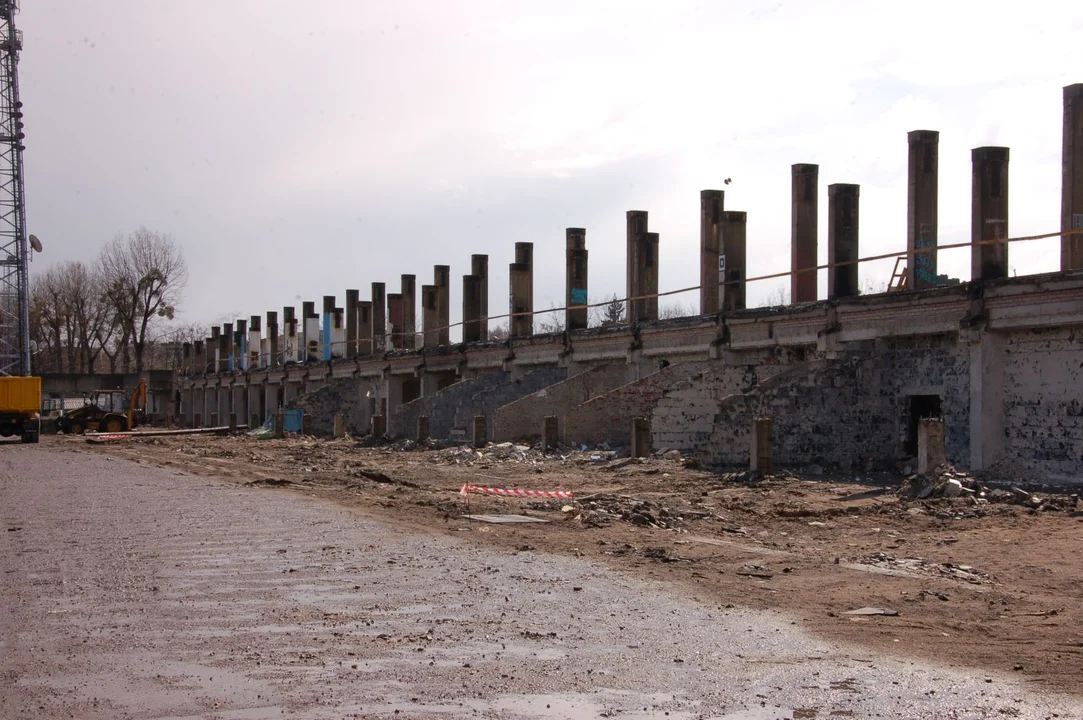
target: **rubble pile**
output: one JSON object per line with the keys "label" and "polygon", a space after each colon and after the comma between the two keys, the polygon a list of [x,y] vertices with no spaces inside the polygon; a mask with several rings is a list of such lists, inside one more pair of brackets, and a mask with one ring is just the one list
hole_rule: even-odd
{"label": "rubble pile", "polygon": [[989,584],[995,582],[995,577],[971,566],[952,563],[940,563],[932,562],[920,557],[906,558],[898,558],[883,552],[877,552],[869,556],[859,559],[858,564],[915,575],[937,576],[974,584]]}
{"label": "rubble pile", "polygon": [[1080,498],[1076,495],[1033,493],[1014,486],[1006,488],[991,488],[983,484],[976,478],[949,465],[941,465],[933,473],[925,475],[911,474],[897,488],[897,495],[904,500],[928,500],[966,498],[976,505],[995,503],[1020,505],[1038,511],[1074,511]]}

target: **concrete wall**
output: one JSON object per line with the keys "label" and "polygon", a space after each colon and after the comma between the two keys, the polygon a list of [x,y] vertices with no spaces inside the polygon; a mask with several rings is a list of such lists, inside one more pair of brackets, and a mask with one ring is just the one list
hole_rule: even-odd
{"label": "concrete wall", "polygon": [[1083,333],[1078,328],[1017,331],[1007,336],[1004,372],[1004,396],[1005,454],[1033,474],[1027,479],[1040,482],[1083,482]]}
{"label": "concrete wall", "polygon": [[392,414],[388,428],[392,437],[416,438],[417,418],[427,414],[430,418],[430,437],[437,439],[448,439],[455,424],[455,416],[460,407],[469,404],[472,397],[486,391],[500,388],[511,382],[511,374],[503,371],[496,371],[483,373],[473,378],[461,380],[430,396],[422,397],[399,406]]}
{"label": "concrete wall", "polygon": [[485,389],[474,394],[467,399],[456,409],[452,434],[469,439],[471,426],[474,416],[482,414],[490,416],[487,426],[488,436],[492,437],[492,421],[491,414],[495,409],[549,386],[567,379],[567,369],[556,367],[539,367],[515,379],[509,378],[497,386]]}
{"label": "concrete wall", "polygon": [[637,417],[649,417],[665,391],[694,374],[701,372],[710,365],[709,361],[674,364],[640,379],[615,388],[568,410],[564,417],[563,437],[567,443],[580,444],[607,443],[612,446],[622,446],[630,444],[630,419]]}
{"label": "concrete wall", "polygon": [[302,409],[311,416],[311,431],[313,435],[321,437],[333,437],[334,415],[341,412],[344,416],[347,432],[356,435],[367,435],[371,427],[371,399],[365,395],[372,387],[372,383],[355,379],[333,379],[324,384],[318,389],[304,394],[287,403],[286,407]]}
{"label": "concrete wall", "polygon": [[541,438],[544,418],[551,415],[558,416],[558,426],[564,422],[564,415],[570,408],[574,408],[601,394],[627,383],[630,376],[634,376],[637,367],[624,363],[610,363],[590,368],[563,381],[552,385],[496,409],[493,414],[493,435],[495,442],[522,441],[533,442]]}
{"label": "concrete wall", "polygon": [[870,466],[891,468],[914,454],[906,447],[911,428],[911,396],[938,396],[945,425],[948,461],[966,468],[970,459],[970,402],[969,345],[950,335],[875,342],[833,360],[820,359],[799,364],[745,391],[723,399],[710,437],[697,448],[703,461],[714,467],[748,466],[752,419],[770,416],[774,421],[775,466],[798,466],[814,464],[849,471],[861,471]]}

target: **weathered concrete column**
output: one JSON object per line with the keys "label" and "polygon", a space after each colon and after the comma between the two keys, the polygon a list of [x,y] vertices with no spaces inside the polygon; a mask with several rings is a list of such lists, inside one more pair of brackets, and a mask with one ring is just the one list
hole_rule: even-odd
{"label": "weathered concrete column", "polygon": [[558,416],[545,416],[543,420],[542,437],[542,450],[545,451],[555,449],[559,444],[559,421]]}
{"label": "weathered concrete column", "polygon": [[384,283],[377,283],[373,282],[371,293],[372,313],[373,353],[382,354],[386,349],[386,296]]}
{"label": "weathered concrete column", "polygon": [[565,326],[568,331],[588,328],[588,303],[588,252],[586,248],[585,229],[579,228],[566,228],[566,317]]}
{"label": "weathered concrete column", "polygon": [[[746,270],[747,256],[746,245],[747,213],[742,211],[722,211],[718,222],[721,238],[721,256],[725,269],[717,273],[714,282],[718,290],[718,297],[723,311],[746,309]],[[723,281],[725,286],[718,287]]]}
{"label": "weathered concrete column", "polygon": [[750,470],[769,474],[773,468],[773,420],[769,418],[755,418],[753,422],[751,437],[750,460]]}
{"label": "weathered concrete column", "polygon": [[258,315],[254,315],[249,317],[249,327],[247,347],[248,357],[247,368],[254,369],[263,367],[267,364],[263,361],[262,352],[262,318]]}
{"label": "weathered concrete column", "polygon": [[[829,206],[828,231],[828,262],[831,266],[828,270],[828,300],[855,296],[860,293],[859,282],[859,198],[860,186],[855,184],[833,184],[828,186]],[[836,263],[849,263],[836,267]]]}
{"label": "weathered concrete column", "polygon": [[372,425],[371,432],[374,438],[381,438],[387,435],[386,426],[386,416],[379,414],[375,414],[372,418]]}
{"label": "weathered concrete column", "polygon": [[430,417],[427,415],[419,415],[417,419],[416,438],[417,442],[423,442],[429,439],[430,435]]}
{"label": "weathered concrete column", "polygon": [[193,360],[192,375],[198,375],[205,374],[207,370],[206,345],[204,340],[196,340],[193,344]]}
{"label": "weathered concrete column", "polygon": [[274,386],[268,383],[264,385],[264,407],[266,411],[265,415],[275,413],[280,409],[279,398],[279,391],[280,387]]}
{"label": "weathered concrete column", "polygon": [[[972,243],[991,240],[1004,240],[1008,238],[1008,175],[1009,147],[981,147],[972,149]],[[1008,243],[972,245],[972,280],[988,280],[1008,277]]]}
{"label": "weathered concrete column", "polygon": [[437,319],[439,324],[438,337],[440,345],[450,345],[450,266],[437,264],[434,268],[434,285],[437,289]]}
{"label": "weathered concrete column", "polygon": [[345,336],[344,309],[340,307],[336,307],[332,309],[331,348],[331,358],[341,358],[345,357],[346,347]]}
{"label": "weathered concrete column", "polygon": [[281,365],[282,361],[279,352],[279,334],[278,315],[276,311],[268,311],[266,314],[267,328],[267,336],[266,340],[267,346],[266,352],[267,358],[266,365],[269,367],[276,367]]}
{"label": "weathered concrete column", "polygon": [[314,362],[320,360],[320,338],[319,317],[315,310],[315,302],[307,301],[302,303],[302,316],[301,323],[302,345],[301,358],[306,362]]}
{"label": "weathered concrete column", "polygon": [[817,259],[818,237],[818,164],[794,164],[791,169],[792,178],[791,235],[791,288],[790,303],[813,302],[818,298]]}
{"label": "weathered concrete column", "polygon": [[402,326],[403,340],[402,347],[413,350],[416,346],[417,323],[416,318],[416,276],[411,274],[402,274],[401,279],[402,313]]}
{"label": "weathered concrete column", "polygon": [[463,275],[463,343],[481,341],[481,323],[482,311],[481,307],[483,291],[482,289],[483,279],[476,275]]}
{"label": "weathered concrete column", "polygon": [[220,371],[221,363],[220,359],[221,345],[221,328],[217,326],[211,327],[211,334],[208,339],[207,352],[207,372],[216,374]]}
{"label": "weathered concrete column", "polygon": [[626,305],[626,317],[628,322],[633,324],[638,320],[639,303],[631,298],[641,296],[641,278],[639,274],[639,252],[641,245],[639,238],[648,231],[648,211],[634,211],[626,211],[626,295],[628,299]]}
{"label": "weathered concrete column", "polygon": [[701,205],[700,254],[700,315],[716,314],[720,309],[720,292],[721,271],[718,260],[722,248],[721,215],[724,209],[724,190],[702,190],[700,195]]}
{"label": "weathered concrete column", "polygon": [[907,246],[908,255],[907,262],[907,289],[924,289],[937,286],[937,251],[915,253],[919,249],[937,248],[938,241],[938,131],[918,130],[908,133],[909,156],[908,165]]}
{"label": "weathered concrete column", "polygon": [[439,307],[438,290],[434,285],[423,285],[421,289],[421,301],[423,320],[423,346],[428,348],[439,346],[439,333],[437,329],[439,323],[438,316]]}
{"label": "weathered concrete column", "polygon": [[1003,457],[1005,445],[1005,367],[1007,354],[1005,337],[997,333],[984,331],[972,331],[969,348],[970,405],[969,409],[970,471],[987,469]]}
{"label": "weathered concrete column", "polygon": [[345,418],[343,413],[335,413],[333,420],[333,438],[338,439],[345,437]]}
{"label": "weathered concrete column", "polygon": [[946,463],[945,437],[944,424],[943,420],[939,418],[920,418],[918,426],[918,449],[917,470],[918,474],[930,474],[938,467]]}
{"label": "weathered concrete column", "polygon": [[328,361],[332,358],[333,338],[333,317],[336,300],[335,296],[323,296],[322,319],[320,337],[320,356],[322,360]]}
{"label": "weathered concrete column", "polygon": [[180,370],[180,375],[184,377],[191,375],[192,358],[192,345],[189,341],[182,344],[182,350]]}
{"label": "weathered concrete column", "polygon": [[217,425],[218,402],[218,390],[217,386],[208,386],[204,387],[204,404],[201,427],[213,426]]}
{"label": "weathered concrete column", "polygon": [[1062,157],[1062,217],[1061,228],[1064,233],[1075,229],[1079,234],[1061,236],[1061,270],[1083,269],[1083,83],[1063,87],[1063,106],[1064,111]]}
{"label": "weathered concrete column", "polygon": [[400,349],[404,348],[403,320],[403,305],[401,293],[388,293],[387,298],[388,322],[390,329],[390,346],[395,349]]}
{"label": "weathered concrete column", "polygon": [[516,262],[509,265],[510,285],[510,304],[509,311],[512,315],[509,322],[510,336],[514,338],[529,337],[533,335],[532,257],[533,251],[533,243],[516,242],[515,251]]}
{"label": "weathered concrete column", "polygon": [[224,323],[222,326],[219,342],[220,351],[219,356],[219,372],[232,372],[233,368],[233,323]]}
{"label": "weathered concrete column", "polygon": [[283,307],[283,314],[282,363],[297,362],[300,358],[299,352],[300,348],[299,329],[294,307]]}
{"label": "weathered concrete column", "polygon": [[373,323],[374,307],[372,301],[358,301],[357,316],[358,355],[362,357],[370,356],[373,352],[374,345],[373,332]]}
{"label": "weathered concrete column", "polygon": [[472,430],[472,444],[476,447],[480,448],[485,446],[487,442],[487,424],[485,415],[477,415],[473,417]]}
{"label": "weathered concrete column", "polygon": [[247,360],[248,333],[246,320],[240,319],[235,322],[234,341],[234,361],[233,372],[242,372],[248,369]]}
{"label": "weathered concrete column", "polygon": [[248,420],[249,430],[253,430],[261,426],[266,419],[265,410],[265,393],[261,384],[254,384],[248,387],[247,398]]}
{"label": "weathered concrete column", "polygon": [[488,341],[488,317],[489,313],[488,298],[488,255],[480,254],[475,254],[471,256],[471,274],[480,278],[480,292],[481,296],[480,305],[480,334],[479,341],[484,342]]}
{"label": "weathered concrete column", "polygon": [[355,289],[346,289],[346,296],[345,321],[345,331],[346,351],[345,356],[348,358],[354,358],[358,356],[358,314],[359,290]]}

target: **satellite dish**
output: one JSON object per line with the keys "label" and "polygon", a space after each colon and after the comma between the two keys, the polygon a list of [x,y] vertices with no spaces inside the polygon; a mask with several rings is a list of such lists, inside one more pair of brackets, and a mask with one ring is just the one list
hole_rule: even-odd
{"label": "satellite dish", "polygon": [[35,252],[41,253],[43,249],[42,244],[35,234],[30,234],[28,239],[31,247]]}

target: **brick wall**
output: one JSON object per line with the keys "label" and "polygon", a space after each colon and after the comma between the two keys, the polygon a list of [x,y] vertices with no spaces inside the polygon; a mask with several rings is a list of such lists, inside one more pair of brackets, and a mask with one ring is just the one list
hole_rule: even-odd
{"label": "brick wall", "polygon": [[551,385],[496,409],[493,414],[493,437],[496,442],[511,441],[533,442],[541,438],[544,417],[555,414],[562,425],[566,412],[616,387],[623,385],[634,372],[635,367],[624,363],[611,363],[590,368],[561,382]]}
{"label": "brick wall", "polygon": [[1077,328],[1018,331],[1007,336],[1004,364],[1004,388],[1005,455],[1035,474],[1029,480],[1041,482],[1083,482],[1083,332]]}
{"label": "brick wall", "polygon": [[502,387],[510,382],[510,372],[494,371],[481,374],[473,378],[461,380],[430,396],[422,397],[401,405],[391,413],[388,428],[391,437],[416,438],[417,418],[422,415],[428,415],[430,419],[430,437],[438,439],[447,439],[455,422],[456,411],[465,402],[469,402],[471,397],[484,391]]}
{"label": "brick wall", "polygon": [[641,379],[615,388],[568,410],[565,414],[563,437],[567,443],[578,444],[607,443],[612,446],[622,446],[630,444],[630,425],[632,418],[649,416],[666,389],[694,374],[700,372],[709,365],[709,361],[672,364]]}
{"label": "brick wall", "polygon": [[477,392],[465,399],[456,407],[452,429],[464,433],[463,437],[469,438],[474,415],[490,415],[490,420],[487,424],[487,429],[490,439],[492,435],[492,427],[491,414],[493,410],[546,387],[567,379],[567,372],[566,368],[550,367],[538,367],[514,380],[509,377],[497,385]]}

